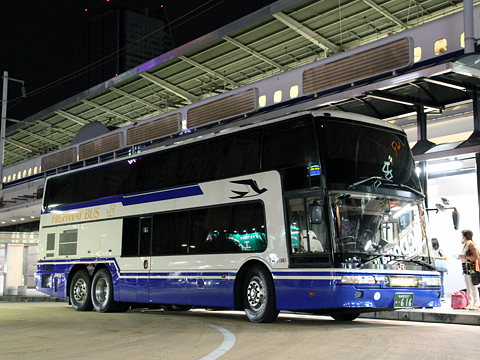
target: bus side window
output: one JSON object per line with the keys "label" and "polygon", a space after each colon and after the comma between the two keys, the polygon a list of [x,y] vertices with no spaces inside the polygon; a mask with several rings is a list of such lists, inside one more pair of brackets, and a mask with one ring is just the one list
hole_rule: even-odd
{"label": "bus side window", "polygon": [[262,141],[261,136],[261,132],[257,130],[258,131],[251,131],[241,134],[237,134],[227,139],[225,159],[226,167],[226,176],[233,176],[260,171],[260,161],[261,145]]}
{"label": "bus side window", "polygon": [[289,199],[288,202],[289,223],[291,243],[291,247],[292,253],[304,252],[305,250],[302,245],[302,241],[303,231],[307,229],[306,224],[305,211],[303,198],[297,198],[293,199]]}
{"label": "bus side window", "polygon": [[266,128],[263,139],[262,152],[262,170],[276,169],[282,173],[284,189],[288,191],[307,188],[320,185],[320,176],[309,176],[308,168],[312,164],[319,164],[318,156],[313,125],[309,118],[302,119]]}
{"label": "bus side window", "polygon": [[229,206],[223,206],[221,207],[217,207],[190,211],[190,232],[188,248],[188,253],[207,253],[230,252],[232,243],[227,238],[228,230],[229,226],[230,208]]}
{"label": "bus side window", "polygon": [[265,223],[265,218],[262,203],[258,202],[251,203],[232,206],[232,213],[231,228],[229,236],[232,241],[239,246],[241,251],[250,251],[263,252],[267,247]]}
{"label": "bus side window", "polygon": [[308,212],[316,198],[296,198],[288,200],[288,210],[290,223],[289,225],[290,229],[291,247],[292,253],[313,253],[324,252],[326,249],[326,241],[328,234],[325,221],[314,223],[311,222],[311,217]]}
{"label": "bus side window", "polygon": [[188,247],[189,211],[179,211],[181,212],[168,213],[155,215],[153,218],[153,227],[154,229],[152,241],[152,255],[156,256],[161,255],[186,254]]}

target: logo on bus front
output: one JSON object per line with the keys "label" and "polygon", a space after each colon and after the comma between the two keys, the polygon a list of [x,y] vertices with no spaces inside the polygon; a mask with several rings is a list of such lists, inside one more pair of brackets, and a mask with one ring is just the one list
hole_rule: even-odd
{"label": "logo on bus front", "polygon": [[230,181],[230,183],[242,185],[246,186],[245,187],[243,191],[237,190],[232,190],[234,189],[230,190],[237,195],[235,196],[231,196],[230,199],[235,199],[251,197],[259,195],[267,191],[269,189],[265,188],[260,189],[255,180],[251,179],[247,179],[249,180]]}

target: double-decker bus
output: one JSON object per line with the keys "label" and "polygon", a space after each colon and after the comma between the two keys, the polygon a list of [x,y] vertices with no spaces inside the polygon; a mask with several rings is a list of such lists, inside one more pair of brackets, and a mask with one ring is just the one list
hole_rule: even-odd
{"label": "double-decker bus", "polygon": [[40,226],[37,272],[35,276],[37,290],[50,295],[69,299],[74,310],[125,311],[131,307],[162,307],[166,309],[215,308],[244,310],[249,320],[256,322],[272,322],[282,310],[328,314],[337,320],[353,320],[362,313],[409,307],[440,307],[440,277],[434,266],[430,241],[426,233],[426,212],[413,158],[404,131],[389,123],[359,115],[332,111],[308,111],[257,121],[253,118],[240,121],[238,126],[218,125],[201,136],[190,133],[160,148],[146,148],[132,156],[53,176],[46,180]]}

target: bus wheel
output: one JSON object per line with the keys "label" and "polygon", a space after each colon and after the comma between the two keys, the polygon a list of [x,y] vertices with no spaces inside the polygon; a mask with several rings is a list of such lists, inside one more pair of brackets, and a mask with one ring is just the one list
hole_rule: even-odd
{"label": "bus wheel", "polygon": [[260,323],[264,323],[273,322],[277,317],[279,312],[276,308],[275,300],[274,287],[273,281],[265,268],[259,265],[256,265],[247,271],[243,292],[243,301],[246,314],[248,319],[253,322]]}
{"label": "bus wheel", "polygon": [[69,294],[72,307],[77,311],[88,311],[92,310],[93,306],[90,293],[91,286],[91,282],[90,278],[88,274],[85,270],[80,270],[74,274],[71,284]]}
{"label": "bus wheel", "polygon": [[113,283],[109,271],[106,269],[100,269],[95,275],[92,282],[92,300],[93,306],[97,312],[112,312],[117,310],[118,303],[115,302],[113,298]]}
{"label": "bus wheel", "polygon": [[360,314],[358,313],[337,313],[335,314],[330,314],[330,315],[334,320],[339,321],[352,321],[356,319]]}

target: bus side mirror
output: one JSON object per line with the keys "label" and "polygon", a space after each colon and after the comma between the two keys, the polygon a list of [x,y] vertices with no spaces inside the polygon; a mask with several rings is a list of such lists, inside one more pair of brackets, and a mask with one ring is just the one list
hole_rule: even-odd
{"label": "bus side mirror", "polygon": [[315,224],[321,224],[323,220],[323,217],[322,206],[315,201],[314,203],[309,205],[309,209],[310,223]]}
{"label": "bus side mirror", "polygon": [[455,231],[456,230],[460,229],[459,228],[460,217],[460,213],[458,212],[456,208],[453,208],[452,217]]}

